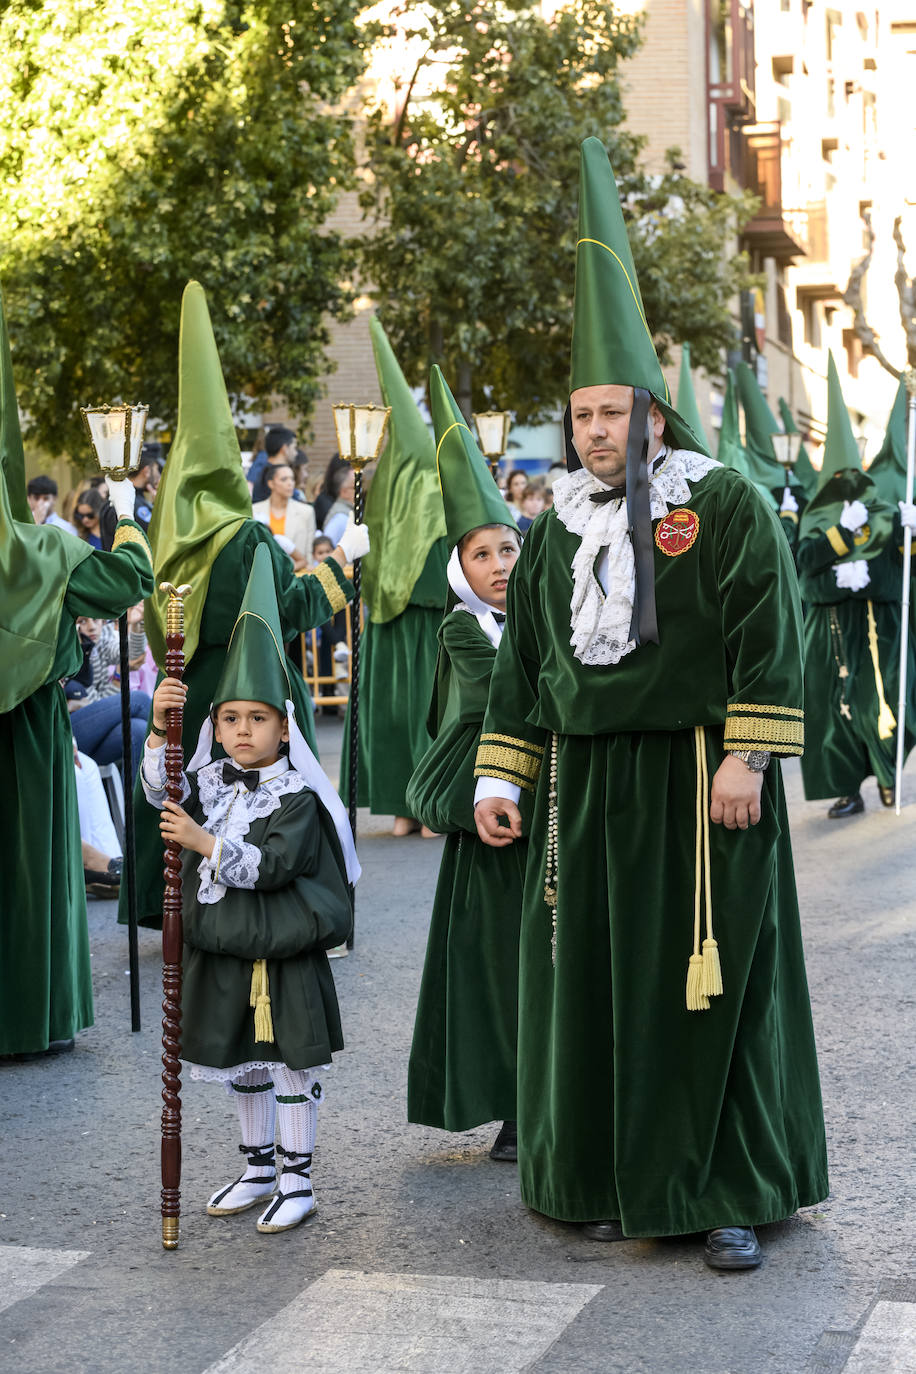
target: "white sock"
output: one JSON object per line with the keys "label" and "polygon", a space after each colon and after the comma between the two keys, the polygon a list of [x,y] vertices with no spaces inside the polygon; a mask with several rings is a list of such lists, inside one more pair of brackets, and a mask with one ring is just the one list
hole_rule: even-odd
{"label": "white sock", "polygon": [[274,1072],[280,1141],[279,1151],[283,1168],[279,1180],[279,1192],[258,1221],[258,1230],[284,1230],[299,1223],[316,1210],[317,1204],[312,1189],[310,1173],[317,1123],[317,1103],[307,1090],[308,1073],[278,1066]]}
{"label": "white sock", "polygon": [[[273,1081],[268,1069],[261,1068],[250,1071],[231,1084],[238,1108],[241,1139],[241,1145],[250,1151],[257,1150],[264,1154],[273,1153],[275,1141],[276,1119],[276,1101]],[[255,1165],[249,1164],[242,1177],[246,1179],[263,1179],[271,1176],[272,1165],[265,1163]]]}

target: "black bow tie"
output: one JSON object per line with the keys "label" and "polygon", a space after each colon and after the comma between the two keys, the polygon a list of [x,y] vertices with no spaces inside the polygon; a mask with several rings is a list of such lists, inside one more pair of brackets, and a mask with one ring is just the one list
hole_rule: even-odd
{"label": "black bow tie", "polygon": [[506,614],[494,611],[493,610],[492,614],[495,621],[498,625],[504,624],[506,620]]}
{"label": "black bow tie", "polygon": [[252,793],[260,783],[260,775],[258,769],[246,770],[240,770],[227,760],[223,765],[223,782],[229,785],[244,784]]}
{"label": "black bow tie", "polygon": [[603,504],[608,503],[613,500],[618,500],[626,497],[626,489],[624,485],[620,487],[608,488],[597,492],[591,493],[589,499],[596,504]]}

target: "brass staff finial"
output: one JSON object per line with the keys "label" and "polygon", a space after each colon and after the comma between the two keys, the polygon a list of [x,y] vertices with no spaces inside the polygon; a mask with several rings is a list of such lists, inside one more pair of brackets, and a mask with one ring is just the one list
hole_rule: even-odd
{"label": "brass staff finial", "polygon": [[166,616],[166,635],[184,634],[184,598],[192,592],[191,584],[183,584],[177,587],[166,581],[159,583],[159,590],[168,594],[168,600]]}

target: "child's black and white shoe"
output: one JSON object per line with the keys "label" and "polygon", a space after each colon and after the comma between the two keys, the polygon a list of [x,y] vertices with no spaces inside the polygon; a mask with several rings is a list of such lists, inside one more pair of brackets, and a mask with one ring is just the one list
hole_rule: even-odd
{"label": "child's black and white shoe", "polygon": [[249,1147],[241,1144],[238,1149],[248,1157],[248,1166],[240,1178],[212,1195],[207,1205],[207,1214],[213,1216],[224,1216],[235,1215],[263,1202],[274,1194],[277,1185],[274,1146]]}
{"label": "child's black and white shoe", "polygon": [[278,1191],[268,1207],[257,1220],[257,1231],[264,1233],[276,1233],[291,1229],[314,1216],[318,1210],[311,1184],[310,1173],[312,1154],[298,1154],[278,1147],[279,1152],[287,1162],[283,1164]]}

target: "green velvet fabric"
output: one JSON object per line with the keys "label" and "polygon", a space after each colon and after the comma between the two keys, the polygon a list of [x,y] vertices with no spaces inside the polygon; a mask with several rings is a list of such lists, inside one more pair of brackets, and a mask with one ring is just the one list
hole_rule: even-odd
{"label": "green velvet fabric", "polygon": [[164,662],[167,594],[158,589],[162,581],[192,586],[186,601],[185,658],[189,663],[195,655],[212,571],[218,554],[252,515],[250,492],[242,469],[240,450],[203,288],[193,280],[186,286],[182,301],[179,343],[179,408],[175,435],[158,490],[149,531],[156,571],[156,586],[144,624],[156,663]]}
{"label": "green velvet fabric", "polygon": [[729,369],[727,375],[723,412],[718,444],[717,459],[724,465],[749,478],[750,472],[746,451],[741,440],[736,383],[733,370]]}
{"label": "green velvet fabric", "polygon": [[[833,567],[840,561],[825,534],[803,539],[797,552],[800,579],[805,605],[805,693],[808,746],[801,765],[806,799],[815,800],[854,794],[872,774],[882,786],[893,786],[897,743],[897,729],[884,739],[879,734],[879,696],[868,636],[868,608],[871,604],[877,635],[879,670],[885,698],[895,716],[898,711],[902,559],[900,548],[902,533],[898,518],[891,534],[869,560],[869,584],[857,593],[837,587]],[[908,700],[905,741],[905,758],[916,740],[916,644],[911,634],[908,646]],[[862,556],[853,544],[848,559]]]}
{"label": "green velvet fabric", "polygon": [[[198,649],[184,676],[189,688],[184,712],[183,745],[186,760],[193,754],[202,722],[209,711],[225,660],[227,647],[243,599],[256,549],[265,545],[271,560],[284,642],[331,619],[334,612],[316,575],[296,577],[290,559],[279,547],[267,527],[255,520],[248,520],[216,557],[198,631]],[[161,929],[163,888],[162,845],[156,813],[147,805],[138,780],[135,790],[135,810],[138,919],[144,926]],[[311,749],[317,754],[312,705],[302,676],[287,656],[287,670],[292,688],[297,723]],[[352,598],[353,588],[333,558],[324,561],[346,598]],[[121,888],[118,922],[127,921],[125,884]],[[214,744],[214,757],[222,757],[221,747]]]}
{"label": "green velvet fabric", "polygon": [[[326,1064],[343,1043],[336,993],[325,951],[348,938],[351,916],[349,892],[332,824],[312,791],[282,796],[279,807],[267,817],[254,820],[243,840],[260,851],[258,876],[253,890],[228,887],[219,902],[204,905],[197,901],[199,855],[186,850],[183,867],[184,932],[182,1057],[190,1062],[222,1069],[262,1059],[277,1060],[296,1070]],[[275,1043],[254,1041],[254,1014],[249,1004],[253,959],[266,958]],[[192,792],[185,806],[201,825],[206,821],[191,775]]]}
{"label": "green velvet fabric", "polygon": [[618,190],[604,144],[595,137],[586,138],[580,148],[579,213],[569,393],[586,386],[614,384],[644,388],[653,396],[666,418],[666,437],[672,446],[707,453],[705,441],[674,408],[648,326],[621,209]]}
{"label": "green velvet fabric", "polygon": [[691,352],[689,343],[683,343],[677,397],[677,411],[703,443],[705,453],[712,453],[701,419],[691,373]]}
{"label": "green velvet fabric", "polygon": [[222,672],[213,696],[214,708],[227,701],[255,701],[271,705],[286,717],[286,700],[291,697],[292,689],[287,659],[283,645],[283,630],[280,623],[272,561],[266,545],[262,543],[255,548],[250,573],[236,623],[231,634]]}
{"label": "green velvet fabric", "polygon": [[[784,491],[787,484],[787,471],[777,462],[771,436],[782,431],[761,391],[755,374],[747,363],[740,362],[736,371],[736,387],[745,415],[747,473],[764,495],[772,499],[777,509],[781,504]],[[789,477],[788,485],[799,507],[799,513],[803,512],[808,498],[805,483],[794,469]]]}
{"label": "green velvet fabric", "polygon": [[[817,486],[817,472],[812,465],[804,444],[799,449],[792,470],[794,474],[801,483],[808,499],[813,496]],[[780,397],[778,402],[784,432],[788,434],[796,434],[800,432],[787,402],[784,398]]]}
{"label": "green velvet fabric", "polygon": [[11,710],[0,713],[0,763],[5,781],[0,793],[0,827],[4,836],[3,901],[0,905],[0,1054],[41,1051],[53,1040],[67,1039],[93,1023],[93,1005],[86,907],[70,719],[59,678],[73,671],[83,659],[74,622],[78,615],[113,618],[149,594],[153,580],[149,562],[140,546],[126,543],[111,553],[94,551],[71,572],[60,615],[56,648],[45,683]]}
{"label": "green velvet fabric", "polygon": [[888,421],[885,437],[881,448],[869,465],[867,473],[874,483],[882,499],[895,508],[898,502],[906,499],[906,482],[907,462],[906,453],[907,431],[907,395],[905,383],[902,379],[899,385]]}
{"label": "green velvet fabric", "polygon": [[516,522],[493,478],[487,461],[477,444],[438,366],[434,364],[430,374],[430,402],[436,442],[436,461],[445,513],[449,549],[455,547],[464,535],[482,526],[501,523],[516,529]]}
{"label": "green velvet fabric", "polygon": [[817,493],[821,493],[830,481],[838,474],[851,471],[862,472],[862,464],[858,445],[855,439],[832,352],[828,350],[827,380],[828,384],[828,423],[822,464],[818,477]]}
{"label": "green velvet fabric", "polygon": [[723,759],[723,722],[728,703],[760,703],[797,711],[802,702],[800,610],[794,566],[773,514],[740,475],[718,467],[694,484],[690,506],[700,518],[699,538],[685,554],[655,562],[660,645],[644,645],[611,667],[584,667],[569,648],[570,562],[578,544],[550,511],[530,530],[509,586],[507,624],[494,670],[483,732],[548,748],[550,731],[558,732],[558,887],[556,967],[551,963],[551,912],[543,902],[549,773],[545,757],[537,783],[530,837],[520,943],[518,1119],[520,1188],[526,1205],[567,1222],[619,1217],[626,1235],[651,1236],[778,1220],[828,1194],[824,1131],[782,780],[775,759],[764,779],[763,819],[746,833],[710,826],[713,919],[723,967],[724,992],[704,1013],[685,1010],[686,970],[693,945],[697,769],[694,727],[703,725],[710,778]]}
{"label": "green velvet fabric", "polygon": [[435,443],[413,397],[380,323],[374,317],[370,323],[370,334],[384,403],[391,407],[387,444],[379,461],[366,498],[365,517],[371,540],[371,551],[362,561],[362,595],[374,623],[386,623],[402,612],[410,602],[414,586],[422,574],[433,545],[446,534],[445,517],[436,466]]}
{"label": "green velvet fabric", "polygon": [[[412,589],[411,602],[399,616],[381,625],[369,620],[365,626],[360,651],[360,685],[358,803],[378,815],[410,816],[405,795],[410,777],[431,743],[425,722],[435,671],[438,631],[447,594],[445,539],[440,539],[433,545],[421,575]],[[350,707],[348,703],[341,757],[339,794],[347,802],[350,785]]]}
{"label": "green velvet fabric", "polygon": [[[876,488],[869,475],[856,468],[838,471],[820,490],[802,512],[800,524],[800,539],[805,540],[823,536],[828,529],[835,529],[849,545],[851,558],[869,560],[879,555],[892,535],[895,519],[895,511],[878,497]],[[862,501],[868,509],[868,521],[857,536],[839,525],[844,502]]]}
{"label": "green velvet fabric", "polygon": [[411,813],[446,838],[432,912],[408,1071],[408,1120],[457,1132],[494,1120],[515,1119],[519,928],[527,846],[524,840],[502,850],[484,845],[477,836],[473,818],[474,765],[496,651],[472,615],[456,609],[444,619],[429,723],[435,739],[410,781],[406,800]]}

